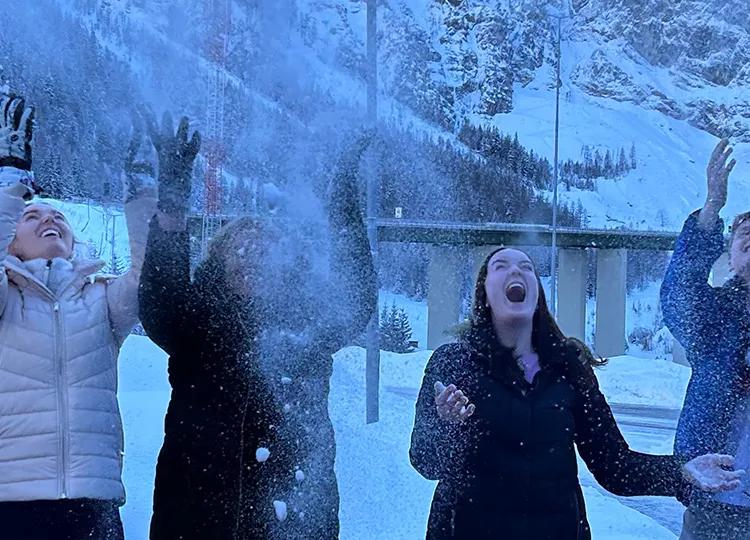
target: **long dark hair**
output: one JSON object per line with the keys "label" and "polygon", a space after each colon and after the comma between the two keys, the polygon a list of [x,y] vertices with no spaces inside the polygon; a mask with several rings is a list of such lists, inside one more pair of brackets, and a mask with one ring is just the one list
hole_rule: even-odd
{"label": "long dark hair", "polygon": [[[607,361],[594,355],[589,347],[579,339],[565,336],[549,309],[539,274],[535,267],[534,271],[539,289],[538,299],[532,322],[532,347],[539,356],[541,365],[552,365],[560,367],[567,373],[574,373],[580,376],[580,366],[603,366]],[[485,347],[496,349],[500,358],[514,358],[514,351],[502,345],[496,337],[485,287],[490,259],[499,252],[510,248],[502,246],[492,251],[485,259],[478,273],[476,281],[468,334],[470,340]],[[508,370],[516,371],[515,362],[509,362]],[[576,361],[576,365],[569,364]]]}

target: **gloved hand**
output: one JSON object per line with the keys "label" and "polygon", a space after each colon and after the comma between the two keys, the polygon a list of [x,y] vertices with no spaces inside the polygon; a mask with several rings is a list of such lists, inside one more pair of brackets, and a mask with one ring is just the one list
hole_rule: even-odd
{"label": "gloved hand", "polygon": [[13,95],[0,94],[0,167],[9,166],[28,171],[31,171],[32,155],[31,144],[32,140],[34,111],[33,107],[27,107],[23,98]]}
{"label": "gloved hand", "polygon": [[160,131],[151,113],[145,113],[150,137],[158,155],[159,163],[158,208],[166,214],[180,216],[187,214],[191,189],[191,179],[194,160],[200,148],[201,140],[200,133],[196,131],[188,141],[189,122],[187,117],[183,117],[175,135],[172,119],[170,113],[165,113]]}

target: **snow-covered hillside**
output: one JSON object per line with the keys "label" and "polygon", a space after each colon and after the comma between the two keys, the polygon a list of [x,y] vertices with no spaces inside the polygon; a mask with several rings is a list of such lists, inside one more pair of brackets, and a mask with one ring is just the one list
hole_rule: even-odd
{"label": "snow-covered hillside", "polygon": [[[599,179],[595,191],[570,190],[562,194],[563,203],[582,202],[592,227],[678,228],[687,213],[703,203],[705,163],[718,135],[734,137],[738,162],[726,216],[744,209],[750,166],[747,101],[748,53],[750,9],[745,2],[733,1],[731,11],[710,0],[682,2],[679,8],[657,0],[591,2],[554,0],[464,0],[455,2],[398,0],[379,5],[378,62],[382,117],[431,136],[453,139],[464,119],[518,133],[521,143],[551,160],[553,146],[556,15],[566,15],[562,25],[561,158],[579,159],[583,145],[603,151],[636,145],[637,168],[618,180]],[[232,120],[227,127],[234,167],[248,161],[242,150],[259,145],[271,155],[278,155],[275,139],[298,128],[308,135],[342,118],[353,119],[364,114],[366,13],[363,2],[332,0],[288,0],[260,5],[233,2],[227,75]],[[205,82],[210,66],[204,60],[205,40],[212,30],[199,1],[180,7],[165,2],[48,0],[62,7],[63,13],[82,24],[104,48],[130,65],[141,91],[163,107],[180,108],[201,119],[205,110]],[[261,168],[269,178],[282,172],[274,168]],[[183,92],[186,83],[195,91]]]}

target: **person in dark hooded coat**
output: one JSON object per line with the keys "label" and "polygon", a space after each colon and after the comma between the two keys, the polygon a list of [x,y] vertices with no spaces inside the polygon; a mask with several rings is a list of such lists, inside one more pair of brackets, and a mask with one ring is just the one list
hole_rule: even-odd
{"label": "person in dark hooded coat", "polygon": [[[152,539],[295,539],[318,540],[338,538],[338,491],[334,472],[335,440],[327,406],[333,354],[363,332],[376,306],[376,278],[359,202],[356,171],[365,142],[343,157],[331,183],[327,204],[330,233],[329,264],[321,270],[310,245],[288,234],[283,223],[242,218],[224,227],[209,244],[207,257],[199,265],[191,279],[185,215],[190,190],[189,171],[196,148],[187,139],[187,123],[184,119],[175,138],[168,121],[160,134],[152,124],[151,131],[167,176],[160,175],[160,212],[152,222],[140,290],[141,319],[148,335],[169,354],[169,379],[173,391],[165,421],[165,439],[158,459],[150,535]],[[170,177],[175,168],[188,176]],[[170,165],[172,160],[183,162],[178,168]]]}
{"label": "person in dark hooded coat", "polygon": [[685,489],[685,476],[704,489],[721,490],[735,487],[739,473],[721,469],[731,463],[731,456],[703,455],[684,466],[672,456],[645,455],[629,449],[598,386],[592,367],[599,362],[582,342],[564,336],[549,311],[539,277],[530,258],[520,250],[501,248],[488,255],[479,272],[470,327],[458,342],[439,347],[429,360],[418,399],[410,451],[412,465],[425,478],[438,481],[428,523],[427,539],[583,540],[591,537],[578,475],[575,447],[599,483],[606,489],[618,495],[653,495],[674,496]]}

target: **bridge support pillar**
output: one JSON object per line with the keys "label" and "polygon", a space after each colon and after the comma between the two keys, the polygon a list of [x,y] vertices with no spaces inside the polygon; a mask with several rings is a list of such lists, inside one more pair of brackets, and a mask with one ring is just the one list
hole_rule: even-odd
{"label": "bridge support pillar", "polygon": [[559,254],[558,287],[558,302],[557,321],[565,335],[583,340],[585,339],[586,305],[586,291],[588,272],[588,253],[583,249],[560,249]]}
{"label": "bridge support pillar", "polygon": [[427,348],[433,350],[445,343],[452,341],[454,337],[448,333],[459,323],[462,299],[461,295],[463,276],[465,269],[464,261],[458,249],[445,246],[431,246],[430,251],[430,258],[428,272],[428,325]]}
{"label": "bridge support pillar", "polygon": [[599,250],[597,254],[596,322],[594,345],[596,354],[606,357],[624,355],[626,347],[626,326],[625,322],[626,308],[626,290],[627,250],[622,249],[614,250]]}

